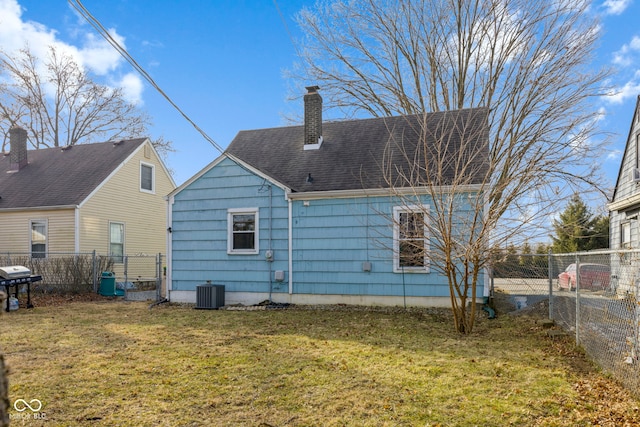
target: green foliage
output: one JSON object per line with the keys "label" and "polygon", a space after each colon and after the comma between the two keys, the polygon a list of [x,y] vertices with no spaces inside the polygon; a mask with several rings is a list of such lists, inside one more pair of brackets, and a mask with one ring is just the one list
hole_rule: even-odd
{"label": "green foliage", "polygon": [[553,221],[553,225],[555,232],[555,236],[552,236],[553,242],[552,248],[554,253],[567,253],[600,249],[609,247],[609,218],[603,215],[594,216],[588,207],[582,200],[578,194],[574,194],[564,211],[560,214],[559,219]]}

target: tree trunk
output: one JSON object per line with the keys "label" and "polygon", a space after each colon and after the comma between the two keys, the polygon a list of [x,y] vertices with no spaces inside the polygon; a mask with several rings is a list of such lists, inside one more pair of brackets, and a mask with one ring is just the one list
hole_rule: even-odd
{"label": "tree trunk", "polygon": [[0,353],[0,427],[5,427],[9,426],[9,403],[8,376],[8,372],[5,366],[4,358]]}

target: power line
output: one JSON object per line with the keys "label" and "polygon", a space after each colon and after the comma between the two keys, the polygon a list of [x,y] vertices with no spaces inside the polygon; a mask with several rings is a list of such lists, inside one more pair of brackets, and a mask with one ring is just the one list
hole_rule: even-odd
{"label": "power line", "polygon": [[102,25],[84,6],[80,0],[67,0],[71,5],[83,18],[89,22],[98,33],[138,72],[182,115],[213,147],[221,153],[225,150],[218,144],[202,129],[166,94],[154,80],[120,44],[111,35]]}
{"label": "power line", "polygon": [[273,0],[274,5],[278,13],[283,25],[286,32],[295,50],[297,55],[300,56],[300,53],[297,45],[289,29],[289,27],[285,18],[281,11],[281,10],[277,1],[278,0]]}

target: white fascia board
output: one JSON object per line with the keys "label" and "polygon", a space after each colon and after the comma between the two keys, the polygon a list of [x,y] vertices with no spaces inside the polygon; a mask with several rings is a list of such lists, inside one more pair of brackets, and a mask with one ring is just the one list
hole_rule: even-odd
{"label": "white fascia board", "polygon": [[355,190],[319,191],[313,192],[297,192],[289,193],[288,197],[293,200],[311,200],[335,198],[373,197],[376,196],[392,196],[397,195],[401,196],[414,195],[427,195],[435,193],[474,192],[478,192],[482,190],[483,186],[479,184],[474,185],[448,186],[412,188],[414,187],[400,188],[361,189]]}
{"label": "white fascia board", "polygon": [[290,193],[291,191],[289,187],[278,181],[274,179],[270,176],[262,172],[241,160],[234,156],[230,154],[223,154],[227,157],[248,171],[270,182],[276,186],[280,188],[286,193]]}
{"label": "white fascia board", "polygon": [[640,193],[633,195],[617,201],[610,203],[608,206],[609,211],[618,211],[630,207],[634,205],[640,204]]}
{"label": "white fascia board", "polygon": [[170,199],[180,192],[185,188],[190,185],[214,167],[216,166],[226,158],[231,160],[250,172],[262,178],[267,180],[287,192],[291,192],[289,188],[283,184],[275,180],[271,177],[256,169],[234,156],[227,153],[224,153],[214,160],[190,178],[166,196]]}

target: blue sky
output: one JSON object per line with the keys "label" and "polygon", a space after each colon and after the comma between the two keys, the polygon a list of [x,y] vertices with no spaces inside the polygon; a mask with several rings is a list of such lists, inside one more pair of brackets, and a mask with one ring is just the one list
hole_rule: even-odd
{"label": "blue sky", "polygon": [[[293,17],[304,6],[313,4],[314,0],[188,0],[179,2],[164,0],[82,0],[83,5],[122,42],[128,51],[166,93],[219,145],[226,147],[240,130],[274,127],[291,124],[287,119],[301,112],[301,95],[290,101],[293,85],[284,78],[284,71],[292,68],[296,58],[292,39],[300,36]],[[84,66],[97,76],[97,80],[124,87],[130,99],[140,104],[153,119],[154,125],[150,130],[150,137],[163,136],[173,142],[176,152],[169,155],[168,162],[177,184],[181,184],[218,156],[219,152],[208,142],[82,20],[65,0],[0,0],[0,49],[21,48],[27,41],[31,47],[55,44],[71,51]],[[595,54],[595,66],[606,65],[615,66],[618,71],[612,83],[619,90],[617,95],[599,100],[597,105],[605,115],[599,122],[601,130],[614,133],[607,155],[602,159],[602,166],[610,186],[614,185],[637,97],[640,93],[640,0],[593,1],[591,10],[601,16],[602,45]]]}

